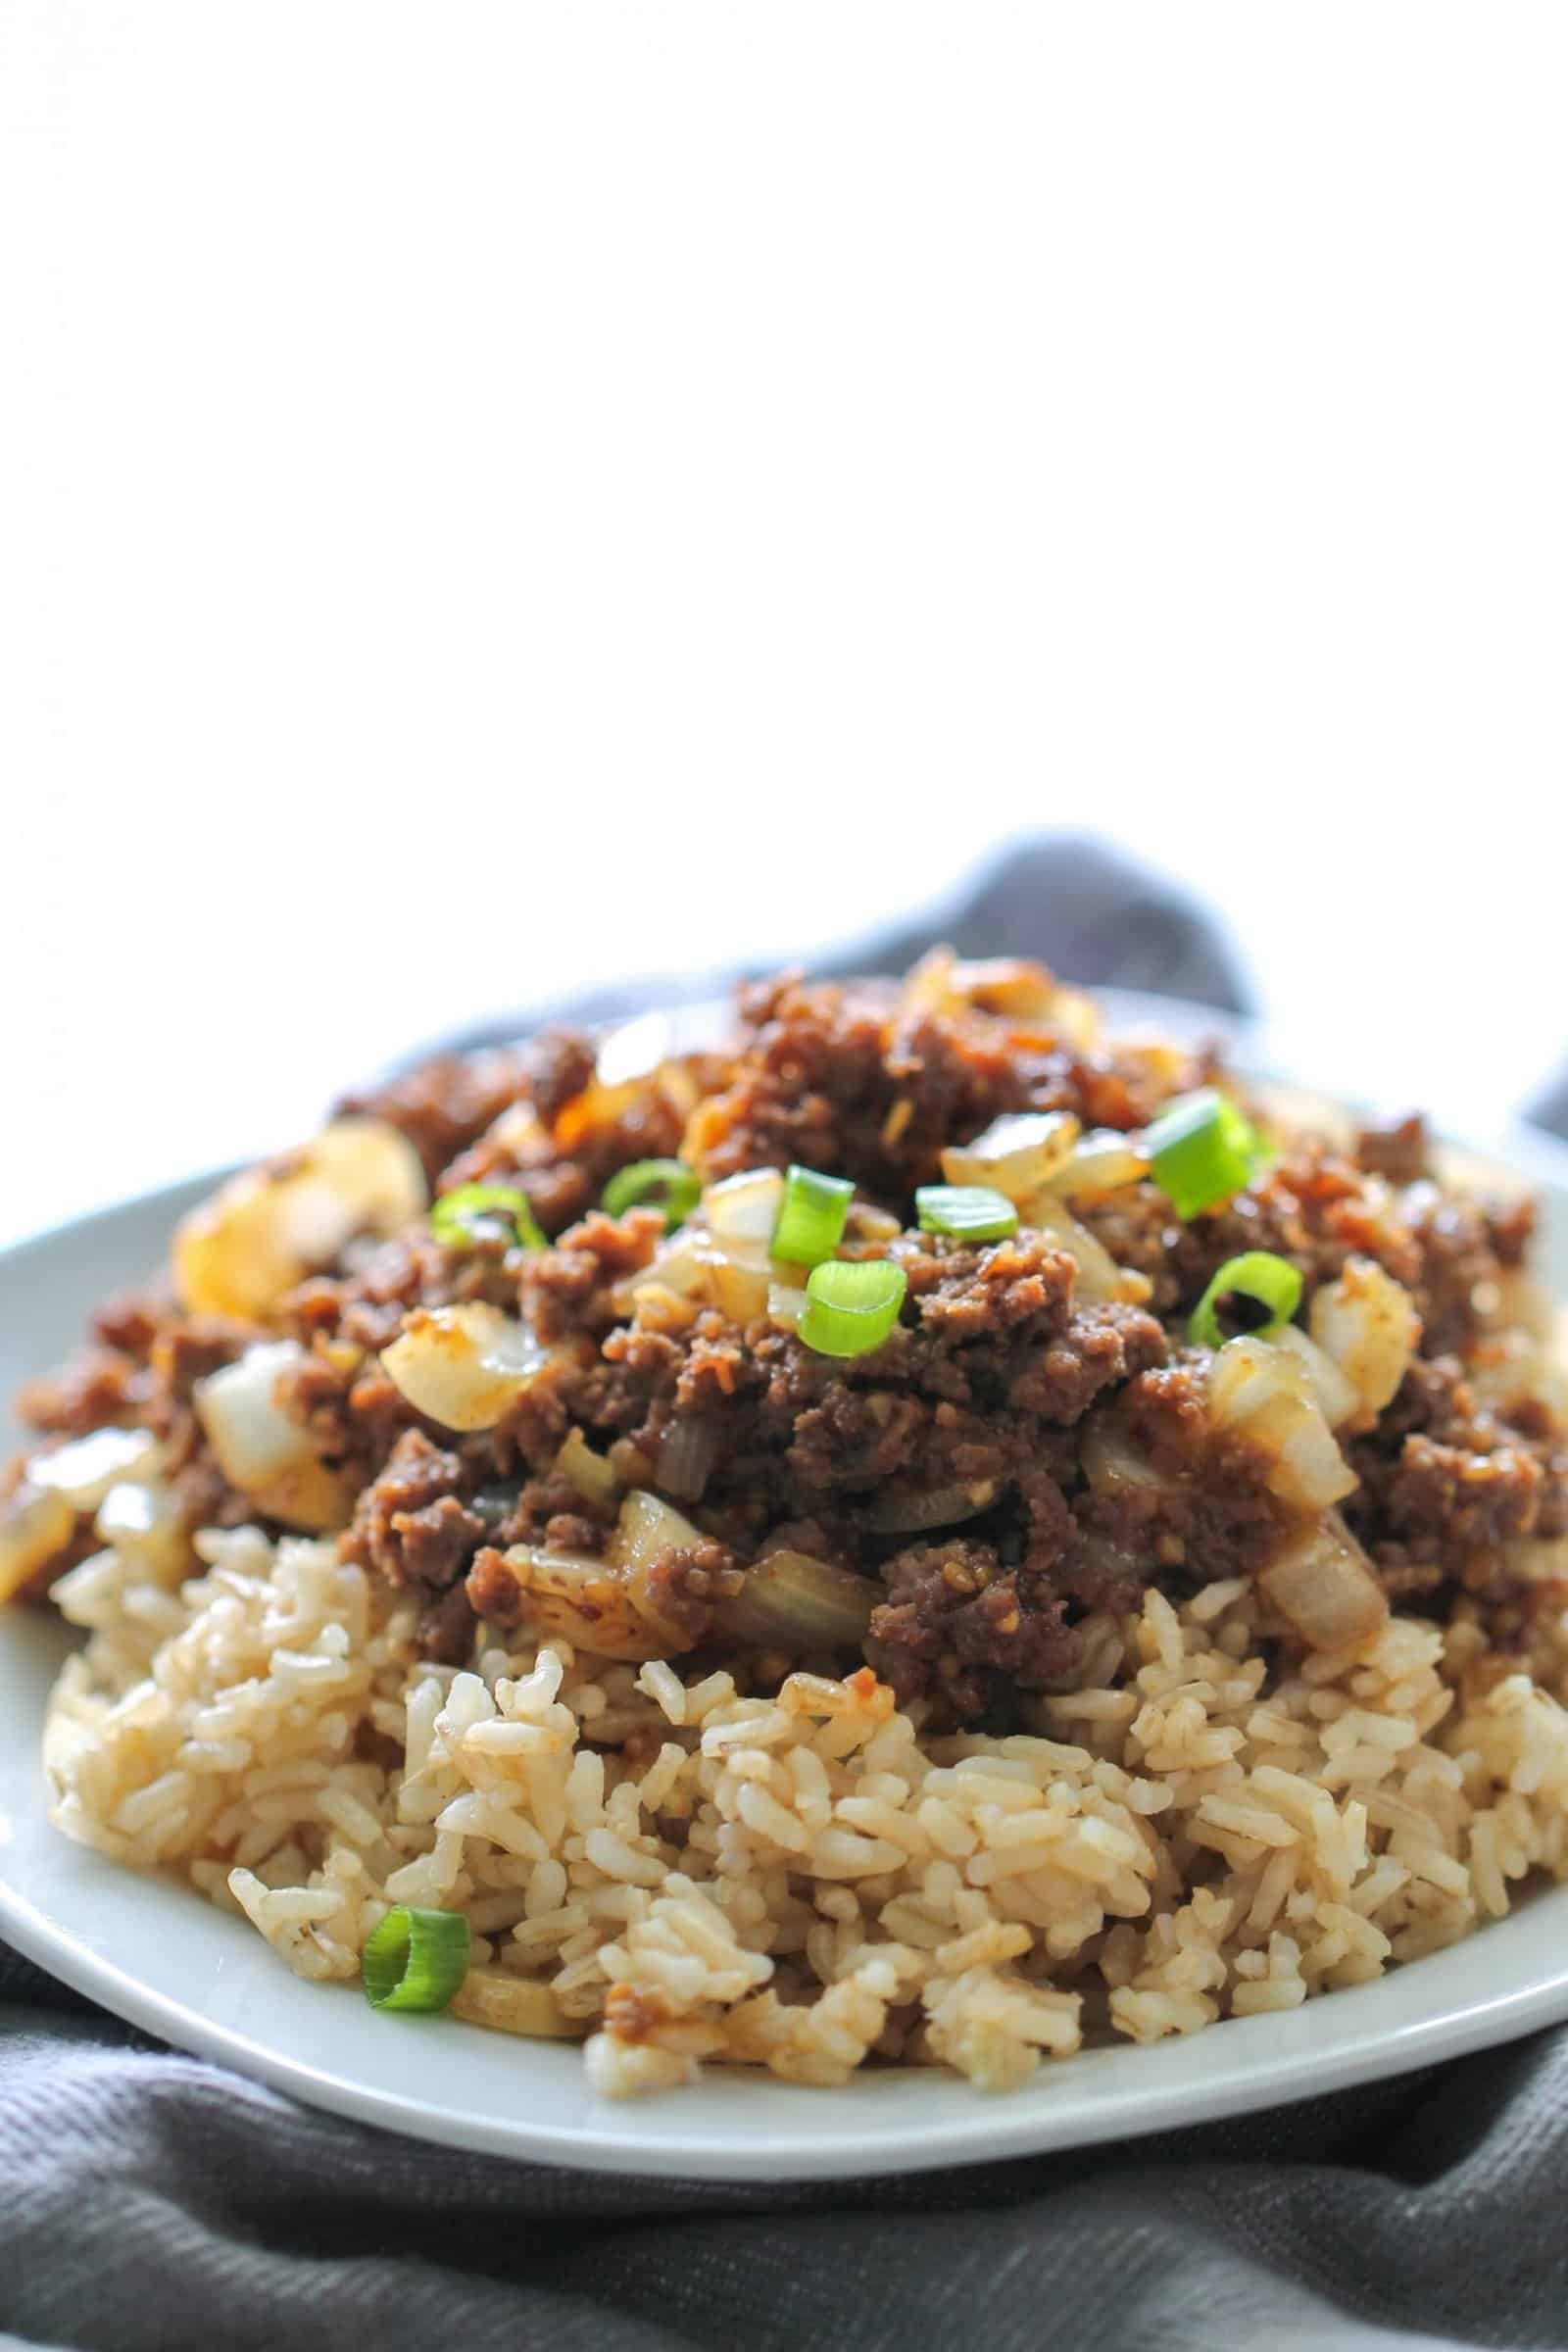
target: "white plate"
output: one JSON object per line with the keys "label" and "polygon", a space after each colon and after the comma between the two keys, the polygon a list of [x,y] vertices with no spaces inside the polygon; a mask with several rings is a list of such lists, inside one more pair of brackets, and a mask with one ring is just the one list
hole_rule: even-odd
{"label": "white plate", "polygon": [[[934,2071],[869,2073],[840,2091],[811,2090],[744,2072],[710,2073],[696,2088],[621,2106],[589,2095],[575,2048],[512,2040],[446,2019],[383,2018],[350,1989],[313,1987],[289,1976],[251,1929],[172,1883],[123,1871],[49,1830],[37,1759],[46,1691],[67,1641],[62,1628],[35,1613],[13,1612],[0,1625],[0,1933],[58,1977],[132,2022],[323,2108],[441,2142],[603,2171],[728,2179],[780,2179],[902,2172],[1108,2139],[1275,2104],[1397,2073],[1568,2019],[1568,1890],[1544,1892],[1457,1947],[1291,2013],[1228,2021],[1189,2040],[1094,2050],[1046,2068],[1021,2091],[994,2098]],[[158,1261],[176,1216],[208,1188],[208,1179],[105,1211],[0,1255],[0,1395],[69,1352],[96,1299]],[[1548,1212],[1542,1269],[1559,1296],[1568,1293],[1568,1152],[1521,1138],[1513,1158],[1544,1189]]]}

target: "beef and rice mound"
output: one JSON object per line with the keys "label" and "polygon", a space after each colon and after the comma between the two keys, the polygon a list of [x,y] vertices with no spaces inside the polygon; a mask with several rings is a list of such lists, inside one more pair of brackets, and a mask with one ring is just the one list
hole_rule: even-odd
{"label": "beef and rice mound", "polygon": [[62,1827],[130,1863],[177,1863],[310,1976],[345,1977],[392,1903],[464,1913],[473,1954],[458,2012],[518,2031],[589,2034],[594,2080],[612,2091],[677,2080],[710,2055],[838,2081],[870,2052],[946,2063],[997,2083],[1106,2028],[1148,2038],[1358,1981],[1462,1934],[1535,1869],[1567,1872],[1568,1444],[1544,1311],[1525,1278],[1531,1204],[1448,1186],[1418,1120],[1380,1130],[1280,1123],[1204,1054],[1102,1036],[1091,1006],[1036,965],[961,963],[940,951],[901,984],[772,982],[742,991],[732,1042],[608,1080],[592,1038],[553,1030],[514,1052],[440,1061],[341,1108],[318,1141],[235,1181],[180,1228],[169,1276],[99,1310],[91,1350],[21,1399],[39,1442],[13,1465],[0,1510],[0,1595],[53,1596],[92,1640],[61,1678],[47,1755]]}

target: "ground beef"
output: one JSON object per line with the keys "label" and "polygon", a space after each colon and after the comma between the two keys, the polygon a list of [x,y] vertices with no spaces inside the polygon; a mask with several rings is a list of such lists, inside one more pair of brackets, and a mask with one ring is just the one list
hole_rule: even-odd
{"label": "ground beef", "polygon": [[[1257,1248],[1289,1257],[1310,1296],[1353,1255],[1372,1256],[1410,1292],[1424,1324],[1420,1352],[1393,1405],[1347,1446],[1360,1483],[1342,1507],[1395,1598],[1442,1614],[1462,1592],[1480,1607],[1494,1647],[1523,1641],[1559,1590],[1541,1547],[1568,1535],[1568,1438],[1540,1396],[1484,1402],[1471,1383],[1506,1363],[1532,1210],[1446,1194],[1432,1179],[1420,1121],[1363,1130],[1352,1153],[1291,1141],[1242,1196],[1186,1223],[1151,1180],[1081,1207],[1084,1222],[1151,1290],[1147,1306],[1085,1299],[1073,1259],[1038,1231],[980,1248],[914,1230],[912,1188],[940,1174],[941,1154],[1007,1110],[1066,1109],[1089,1126],[1133,1129],[1213,1070],[1207,1058],[1151,1046],[1091,1050],[1044,972],[944,976],[939,961],[922,984],[771,982],[744,992],[737,1044],[610,1088],[599,1083],[592,1040],[557,1030],[514,1051],[435,1063],[341,1106],[390,1119],[416,1143],[438,1192],[474,1180],[521,1185],[553,1247],[529,1253],[501,1232],[444,1245],[422,1224],[385,1244],[360,1237],[290,1298],[267,1330],[187,1316],[160,1286],[107,1301],[87,1356],[24,1394],[23,1411],[50,1441],[115,1422],[152,1426],[192,1524],[233,1525],[256,1513],[218,1471],[192,1401],[197,1384],[260,1338],[294,1337],[305,1352],[277,1396],[359,1495],[342,1553],[419,1601],[421,1642],[438,1657],[469,1656],[476,1616],[522,1624],[527,1597],[503,1556],[515,1544],[596,1559],[611,1553],[615,1504],[588,1499],[556,1466],[564,1439],[576,1427],[626,1486],[665,1493],[695,1531],[653,1564],[650,1591],[673,1645],[700,1645],[745,1565],[786,1547],[864,1574],[876,1594],[867,1656],[935,1728],[1027,1720],[1026,1698],[1097,1670],[1095,1645],[1153,1582],[1178,1597],[1210,1578],[1253,1576],[1294,1530],[1255,1451],[1209,1427],[1202,1356],[1184,1348],[1185,1321],[1224,1258]],[[874,1353],[846,1361],[817,1354],[770,1320],[742,1325],[671,1290],[628,1292],[663,1238],[657,1211],[608,1218],[598,1207],[607,1178],[631,1160],[679,1152],[710,1177],[794,1160],[849,1174],[860,1189],[845,1247],[899,1261],[908,1288],[898,1327]],[[461,1437],[420,1421],[381,1365],[410,1311],[477,1302],[528,1317],[552,1352],[525,1395],[495,1429]],[[802,1654],[785,1644],[734,1668],[759,1689]]]}
{"label": "ground beef", "polygon": [[1429,1149],[1426,1125],[1420,1114],[1411,1114],[1398,1121],[1382,1125],[1364,1125],[1357,1132],[1355,1161],[1362,1171],[1381,1176],[1396,1186],[1413,1183],[1427,1177]]}
{"label": "ground beef", "polygon": [[597,1211],[564,1235],[556,1249],[536,1254],[527,1264],[523,1288],[539,1337],[549,1342],[576,1330],[600,1339],[618,1318],[613,1296],[628,1278],[646,1267],[664,1232],[664,1214],[660,1209],[633,1209],[617,1221]]}
{"label": "ground beef", "polygon": [[1497,1282],[1524,1255],[1533,1222],[1528,1202],[1497,1206],[1444,1192],[1425,1180],[1394,1193],[1385,1182],[1313,1146],[1290,1152],[1226,1206],[1182,1223],[1152,1182],[1130,1187],[1083,1208],[1082,1218],[1119,1263],[1144,1274],[1152,1286],[1151,1306],[1162,1316],[1186,1319],[1224,1261],[1247,1250],[1265,1250],[1289,1258],[1303,1274],[1307,1298],[1319,1285],[1337,1279],[1350,1255],[1371,1256],[1411,1293],[1424,1326],[1423,1348],[1434,1353],[1474,1345],[1495,1309]]}
{"label": "ground beef", "polygon": [[942,1148],[971,1137],[1002,1112],[1029,1108],[1073,1110],[1089,1125],[1131,1127],[1149,1119],[1166,1095],[1193,1081],[1190,1064],[1162,1067],[1139,1052],[1079,1052],[1050,1025],[1032,1028],[979,1011],[966,1014],[905,1013],[899,991],[883,983],[814,984],[788,975],[742,992],[743,1049],[729,1087],[702,1106],[692,1123],[688,1146],[711,1177],[759,1165],[802,1163],[850,1175],[875,1198],[905,1201],[915,1187],[939,1176]]}
{"label": "ground beef", "polygon": [[1075,1501],[1075,1513],[1084,1535],[1142,1583],[1153,1578],[1183,1591],[1189,1585],[1253,1574],[1277,1550],[1291,1528],[1289,1514],[1267,1486],[1268,1461],[1234,1434],[1214,1431],[1207,1414],[1202,1359],[1188,1355],[1133,1378],[1114,1404],[1094,1417],[1093,1430],[1126,1447],[1132,1459],[1147,1465],[1149,1484],[1137,1479],[1092,1486]]}
{"label": "ground beef", "polygon": [[1004,1570],[991,1544],[955,1539],[913,1545],[896,1555],[883,1570],[889,1597],[873,1611],[867,1655],[904,1703],[925,1698],[935,1727],[987,1720],[1007,1709],[1013,1690],[1041,1690],[1072,1681],[1080,1641],[1066,1621],[1067,1599],[1046,1580]]}
{"label": "ground beef", "polygon": [[1436,1590],[1448,1583],[1473,1591],[1501,1592],[1520,1581],[1501,1547],[1520,1538],[1555,1539],[1568,1525],[1568,1438],[1547,1407],[1538,1404],[1518,1423],[1480,1401],[1458,1357],[1448,1355],[1413,1363],[1399,1392],[1373,1430],[1350,1446],[1349,1457],[1361,1483],[1343,1509],[1396,1593]]}
{"label": "ground beef", "polygon": [[474,1550],[487,1540],[486,1522],[454,1493],[463,1471],[458,1455],[438,1449],[419,1430],[410,1429],[399,1438],[381,1471],[360,1494],[351,1526],[342,1539],[342,1555],[401,1588],[412,1588],[425,1596],[446,1592],[462,1577]]}
{"label": "ground beef", "polygon": [[132,1425],[141,1417],[153,1388],[145,1367],[116,1350],[96,1349],[79,1355],[58,1373],[24,1382],[15,1403],[19,1420],[40,1433],[62,1437],[78,1437],[109,1424]]}

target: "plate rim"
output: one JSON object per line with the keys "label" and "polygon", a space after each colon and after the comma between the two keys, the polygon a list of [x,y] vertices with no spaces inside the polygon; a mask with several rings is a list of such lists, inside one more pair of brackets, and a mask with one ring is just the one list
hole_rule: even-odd
{"label": "plate rim", "polygon": [[[114,1961],[0,1873],[0,1930],[19,1952],[118,2018],[315,2108],[429,2142],[612,2176],[742,2181],[873,2177],[965,2166],[1164,2132],[1312,2097],[1447,2060],[1568,2020],[1568,1936],[1561,1961],[1497,1989],[1444,2006],[1439,1988],[1421,2015],[1385,2019],[1415,1965],[1288,2014],[1334,2030],[1282,2056],[1268,2054],[1273,2017],[1227,2019],[1219,2050],[1208,2033],[1152,2049],[1106,2051],[1152,2071],[1106,2088],[1084,2086],[1097,2050],[1043,2072],[1021,2090],[996,2097],[912,2068],[808,2095],[822,2102],[820,2123],[740,2136],[722,2112],[715,2122],[676,2099],[659,2105],[675,2123],[670,2134],[649,2138],[636,2129],[645,2105],[583,2097],[574,2114],[552,2122],[486,2115],[365,2080],[364,2073],[316,2064],[287,2047],[205,2014],[185,1994]],[[46,1268],[51,1254],[86,1237],[113,1246],[119,1228],[156,1219],[167,1225],[227,1171],[218,1170],[160,1185],[15,1238],[0,1249],[0,1277]],[[1568,1202],[1568,1146],[1524,1122],[1482,1148]],[[1231,1034],[1254,1075],[1274,1076],[1260,1034],[1205,1007],[1121,995],[1136,1017],[1185,1015]],[[1556,1903],[1568,1918],[1568,1887],[1543,1890],[1511,1915],[1420,1963],[1421,1974],[1500,1935],[1529,1936],[1531,1915]],[[952,2112],[915,2129],[877,2086],[902,2082],[952,2097]],[[106,1857],[73,1848],[110,1898],[127,1874]],[[1175,2058],[1197,2046],[1208,2059],[1201,2073],[1158,2064],[1160,2048]],[[183,1905],[195,1892],[161,1877],[156,1883]],[[247,1939],[250,1932],[212,1909],[208,1920]],[[752,2091],[762,2087],[749,2070],[728,2070]],[[469,2033],[459,2021],[440,2020],[438,2033]],[[309,1996],[324,1988],[281,1980]]]}

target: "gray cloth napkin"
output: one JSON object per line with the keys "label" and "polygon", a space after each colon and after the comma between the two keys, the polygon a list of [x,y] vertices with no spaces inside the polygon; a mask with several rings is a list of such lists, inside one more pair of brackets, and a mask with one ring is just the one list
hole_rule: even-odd
{"label": "gray cloth napkin", "polygon": [[[448,2342],[473,2352],[549,2342],[555,2352],[673,2352],[674,2347],[970,2347],[1008,2352],[1049,2344],[1088,2352],[1197,2352],[1231,2347],[1568,2346],[1568,2033],[1552,2033],[1399,2081],[1221,2125],[1087,2151],[888,2180],[739,2186],[602,2179],[434,2148],[316,2114],[212,2065],[165,2049],[85,2003],[0,1944],[0,2344],[133,2352],[361,2349],[378,2329],[402,2348]],[[935,934],[972,953],[1043,953],[1068,978],[1157,990],[1240,1011],[1247,1000],[1227,952],[1203,918],[1144,873],[1089,843],[1020,847],[972,889],[901,937],[864,943],[833,967],[906,960]],[[613,1018],[628,999],[607,996],[578,1010]],[[473,1036],[512,1034],[516,1015]]]}

